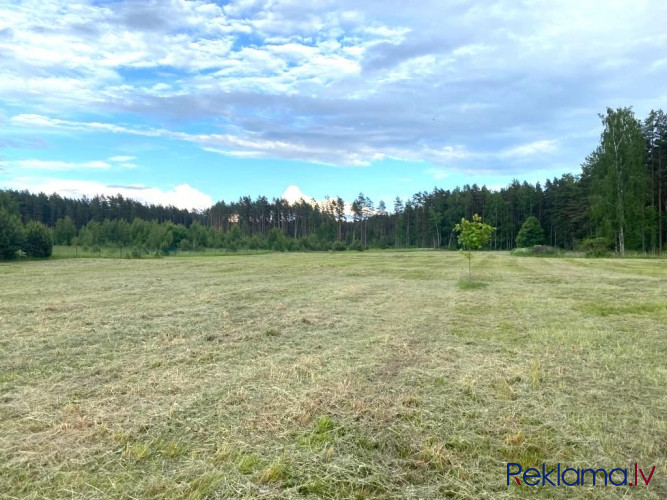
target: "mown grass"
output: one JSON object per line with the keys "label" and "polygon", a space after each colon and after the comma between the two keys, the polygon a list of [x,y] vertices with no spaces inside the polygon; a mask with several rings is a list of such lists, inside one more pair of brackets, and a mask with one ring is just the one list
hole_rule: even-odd
{"label": "mown grass", "polygon": [[[519,259],[497,252],[474,256],[472,286],[468,286],[467,263],[459,254],[440,252],[343,253],[337,254],[289,254],[132,260],[91,259],[4,263],[0,269],[0,498],[523,498],[663,498],[667,497],[667,407],[666,328],[667,268],[658,260]],[[656,469],[649,487],[522,488],[505,484],[506,462],[534,465],[563,463],[573,467],[628,467],[635,462]]]}

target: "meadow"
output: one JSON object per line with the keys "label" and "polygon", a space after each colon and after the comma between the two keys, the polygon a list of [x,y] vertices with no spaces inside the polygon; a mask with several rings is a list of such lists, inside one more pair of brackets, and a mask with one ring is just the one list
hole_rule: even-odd
{"label": "meadow", "polygon": [[[667,498],[667,267],[664,260],[513,257],[506,253],[479,253],[472,258],[474,285],[467,283],[467,260],[456,252],[390,252],[271,254],[137,259],[64,259],[0,263],[0,498],[153,498],[157,499],[250,498],[430,499],[435,498]],[[507,462],[533,466],[562,464],[579,468],[656,467],[649,487],[535,487],[506,485]]]}

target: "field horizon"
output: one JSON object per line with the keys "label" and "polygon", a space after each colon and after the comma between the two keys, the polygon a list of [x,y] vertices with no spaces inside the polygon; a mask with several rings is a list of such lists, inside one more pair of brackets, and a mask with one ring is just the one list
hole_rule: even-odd
{"label": "field horizon", "polygon": [[[667,498],[667,382],[665,329],[667,325],[667,268],[661,259],[520,258],[505,252],[480,252],[473,255],[471,283],[465,258],[458,253],[415,250],[325,253],[268,253],[152,259],[68,258],[0,263],[0,481],[2,498],[360,498],[628,498]],[[507,463],[585,468],[656,467],[649,486],[531,487],[505,484]]]}

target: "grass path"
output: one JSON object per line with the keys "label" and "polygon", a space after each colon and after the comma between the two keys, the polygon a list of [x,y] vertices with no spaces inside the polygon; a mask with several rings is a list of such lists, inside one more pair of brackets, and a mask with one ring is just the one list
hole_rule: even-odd
{"label": "grass path", "polygon": [[[88,259],[0,264],[0,470],[1,498],[521,498],[627,498],[667,498],[667,268],[661,260],[611,260],[515,258],[501,252],[475,255],[472,272],[483,286],[475,290],[460,289],[468,265],[459,254],[440,252],[388,252],[347,254],[286,254],[145,260]],[[628,467],[636,462],[656,469],[649,488],[518,488],[505,485],[505,464],[513,461],[527,466],[562,463],[574,467]]]}

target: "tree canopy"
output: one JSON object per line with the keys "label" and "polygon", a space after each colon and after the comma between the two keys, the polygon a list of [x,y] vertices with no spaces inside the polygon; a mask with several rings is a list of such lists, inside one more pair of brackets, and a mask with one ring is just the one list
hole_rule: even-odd
{"label": "tree canopy", "polygon": [[544,244],[545,240],[544,230],[535,216],[529,216],[521,227],[517,236],[517,247],[531,247]]}
{"label": "tree canopy", "polygon": [[471,221],[462,218],[460,223],[454,227],[454,231],[458,233],[458,241],[466,252],[469,264],[469,278],[471,275],[471,260],[472,256],[471,251],[481,249],[484,245],[488,244],[496,228],[484,223],[481,216],[474,214]]}

